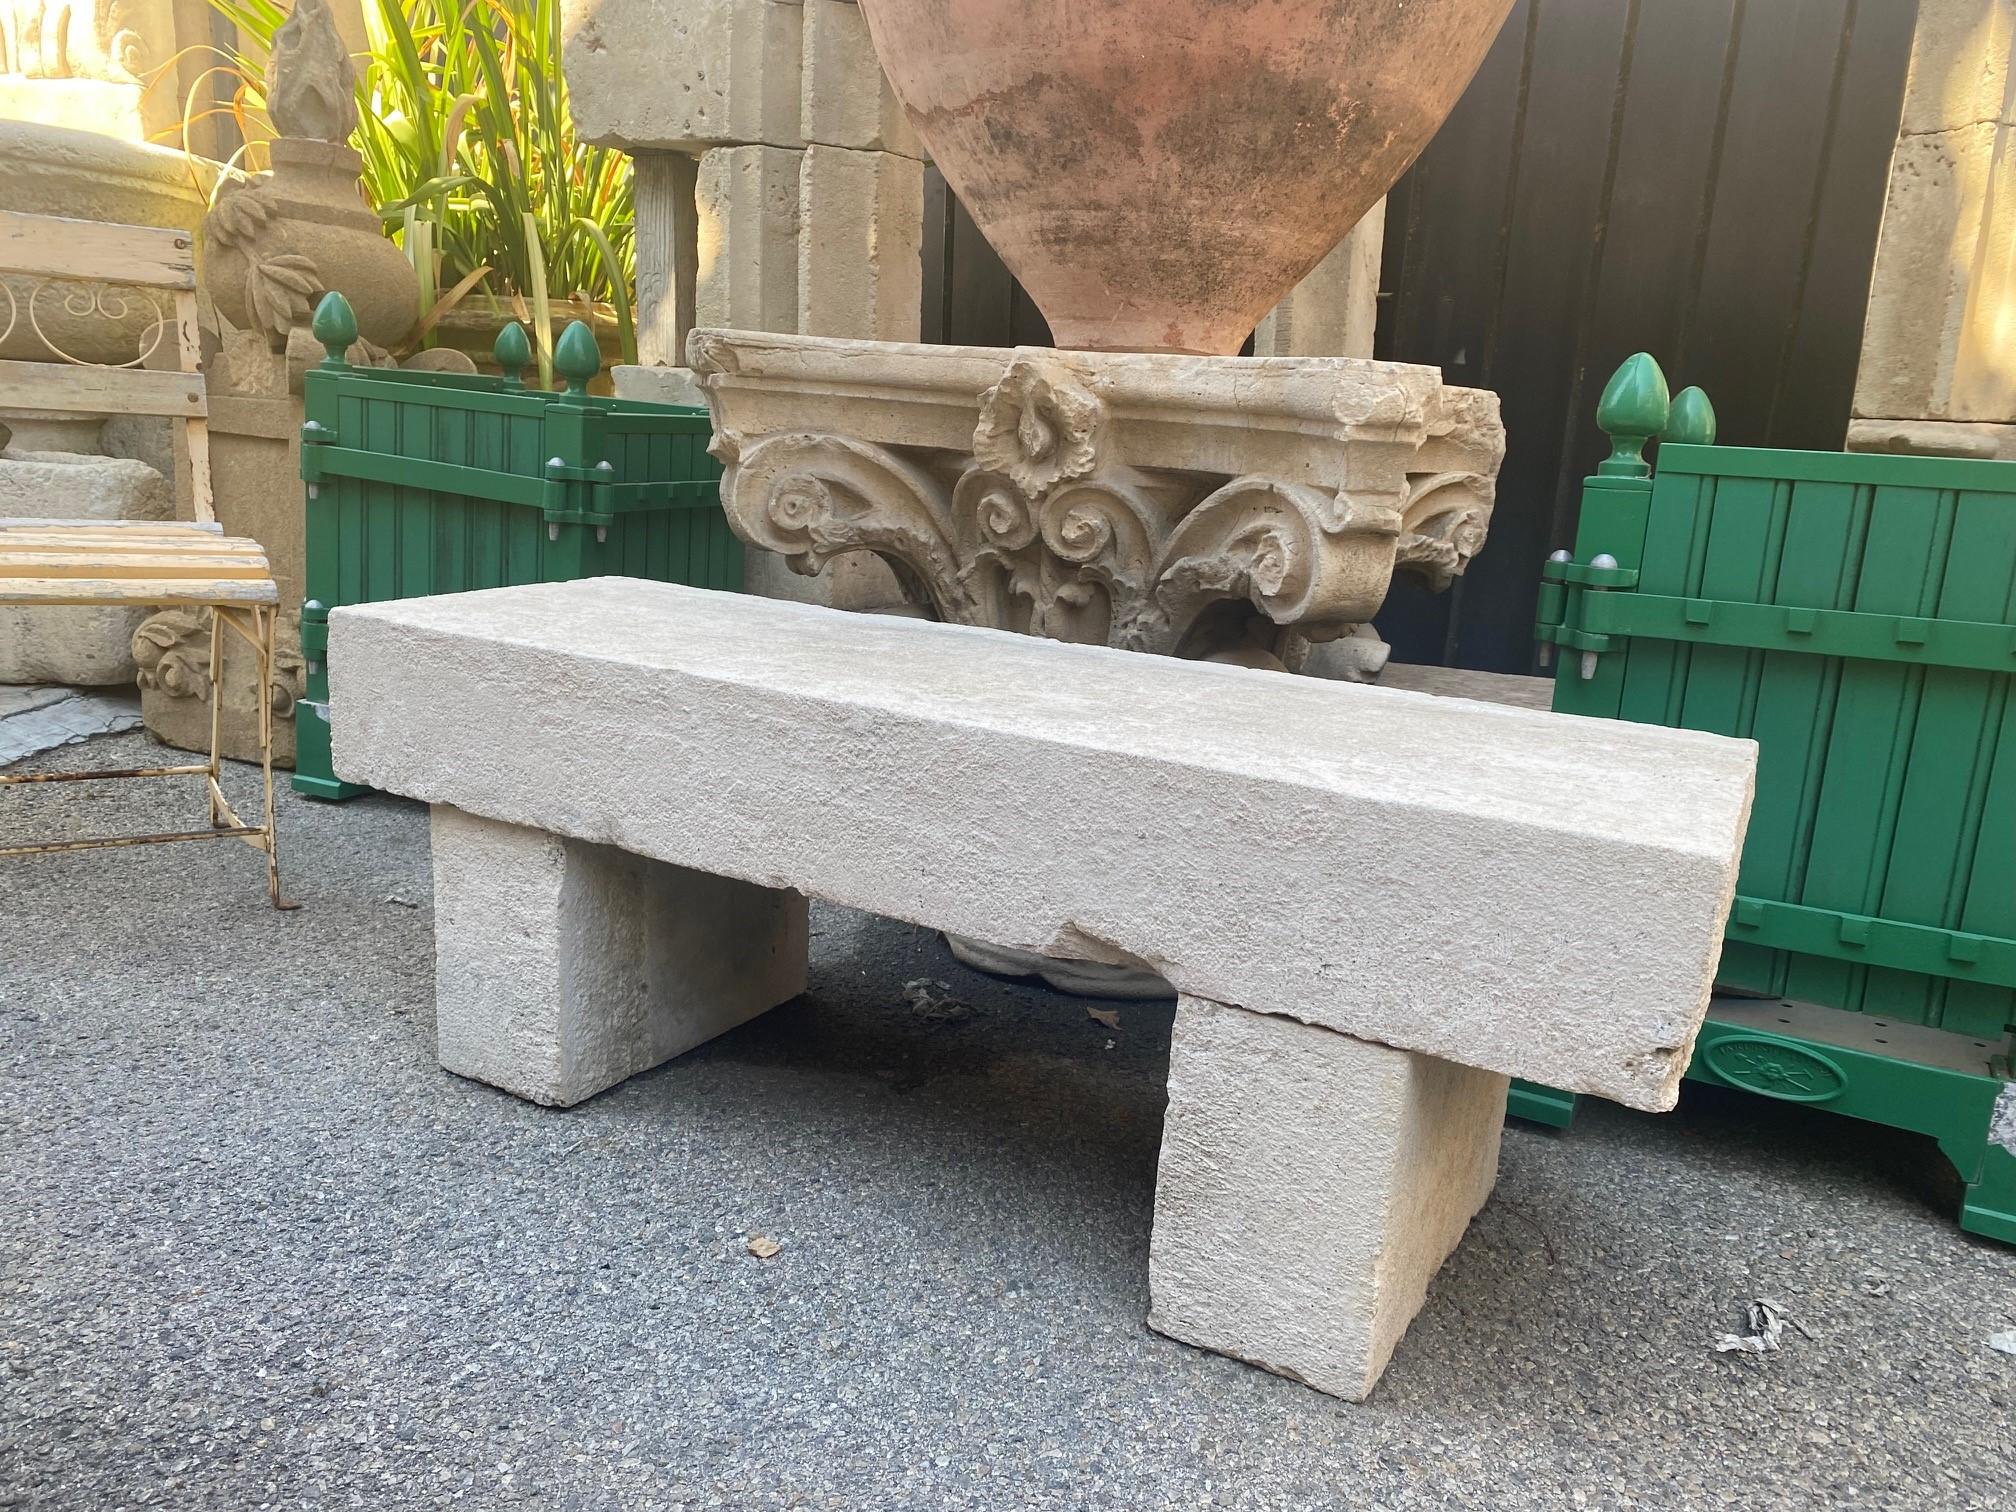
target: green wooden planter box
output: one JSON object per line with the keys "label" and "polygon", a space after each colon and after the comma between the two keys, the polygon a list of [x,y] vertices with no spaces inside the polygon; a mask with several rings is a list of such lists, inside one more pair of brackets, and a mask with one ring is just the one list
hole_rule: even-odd
{"label": "green wooden planter box", "polygon": [[523,328],[507,325],[496,346],[503,378],[351,367],[342,356],[355,339],[355,319],[340,295],[329,294],[316,313],[314,331],[331,354],[305,378],[301,471],[306,486],[305,599],[300,627],[308,694],[297,705],[295,791],[334,801],[366,791],[335,778],[330,762],[326,664],[328,611],[347,604],[615,574],[731,590],[742,587],[742,549],[719,506],[719,464],[707,455],[711,425],[705,410],[591,396],[585,391],[601,361],[590,332],[577,323],[556,344],[553,367],[568,384],[564,394],[527,388],[522,379],[532,353]]}
{"label": "green wooden planter box", "polygon": [[[1693,728],[1755,739],[1761,748],[1757,790],[1713,1005],[1688,1076],[1933,1136],[1966,1183],[1962,1227],[2014,1244],[2016,1237],[2016,682],[2016,463],[1716,447],[1707,401],[1694,390],[1667,405],[1664,378],[1643,354],[1618,372],[1598,414],[1616,449],[1586,485],[1576,549],[1546,564],[1537,635],[1557,660],[1554,708],[1566,712]],[[1574,1114],[1566,1093],[1517,1086],[1512,1111],[1560,1126]],[[1655,474],[1641,459],[1645,442],[1664,432]]]}

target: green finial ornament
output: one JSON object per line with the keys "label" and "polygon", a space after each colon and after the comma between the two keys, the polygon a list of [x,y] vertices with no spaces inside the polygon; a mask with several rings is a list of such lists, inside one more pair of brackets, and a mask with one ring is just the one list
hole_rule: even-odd
{"label": "green finial ornament", "polygon": [[358,327],[354,312],[348,301],[338,292],[330,290],[319,302],[311,320],[311,333],[324,348],[326,354],[321,364],[325,368],[347,367],[346,352],[358,339]]}
{"label": "green finial ornament", "polygon": [[502,372],[504,387],[511,389],[523,389],[523,371],[530,362],[532,354],[529,336],[522,325],[511,321],[501,328],[493,344],[493,356]]}
{"label": "green finial ornament", "polygon": [[1717,425],[1715,411],[1705,392],[1699,386],[1691,386],[1674,397],[1668,423],[1661,436],[1662,442],[1690,445],[1713,445],[1716,439]]}
{"label": "green finial ornament", "polygon": [[587,385],[599,372],[601,367],[600,352],[592,332],[586,323],[576,319],[565,328],[554,349],[554,368],[566,381],[566,391],[573,395],[585,395]]}
{"label": "green finial ornament", "polygon": [[1627,359],[1610,379],[1597,408],[1598,425],[1612,441],[1612,454],[1598,466],[1598,476],[1645,478],[1652,472],[1643,455],[1646,444],[1666,428],[1672,406],[1666,379],[1654,357],[1642,351]]}

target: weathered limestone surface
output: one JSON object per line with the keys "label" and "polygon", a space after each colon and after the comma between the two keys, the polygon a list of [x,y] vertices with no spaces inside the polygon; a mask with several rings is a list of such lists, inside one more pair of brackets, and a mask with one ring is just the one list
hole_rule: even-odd
{"label": "weathered limestone surface", "polygon": [[[1055,955],[1150,966],[1185,993],[1652,1109],[1670,1106],[1706,1005],[1751,792],[1755,746],[1695,732],[1569,718],[925,622],[863,615],[628,580],[604,579],[348,607],[332,615],[331,690],[336,772],[344,779],[763,886],[788,886],[866,910]],[[650,730],[653,760],[634,760],[640,724]]]}
{"label": "weathered limestone surface", "polygon": [[544,1104],[569,1106],[724,1032],[804,990],[807,938],[806,901],[799,895],[666,865],[622,850],[503,824],[437,804],[431,818],[437,922],[437,1028],[439,1057],[444,1068]]}
{"label": "weathered limestone surface", "polygon": [[[1858,421],[2016,424],[2016,374],[2007,359],[2016,306],[2016,98],[2011,88],[2011,58],[2016,49],[2016,5],[2010,0],[1922,0],[1873,275],[1853,409]],[[1945,451],[1982,456],[1983,435],[1967,428],[1942,432],[1881,424],[1851,428],[1850,447],[1874,450]]]}
{"label": "weathered limestone surface", "polygon": [[1962,457],[1983,460],[2016,460],[2016,422],[2004,424],[1952,421],[1895,419],[1853,419],[1848,426],[1846,449],[1851,451],[1911,455]]}
{"label": "weathered limestone surface", "polygon": [[701,330],[688,346],[713,412],[725,507],[738,535],[813,575],[845,552],[872,551],[894,564],[912,601],[948,621],[1190,657],[1221,655],[1292,669],[1312,642],[1340,637],[1373,618],[1397,569],[1445,587],[1484,542],[1504,440],[1494,394],[1444,386],[1434,369],[1343,358],[1253,359],[916,345]]}
{"label": "weathered limestone surface", "polygon": [[922,237],[923,164],[911,157],[816,144],[806,149],[800,182],[797,329],[807,335],[914,343],[921,333],[922,275],[918,252]]}
{"label": "weathered limestone surface", "polygon": [[[131,639],[147,611],[101,606],[53,607],[0,604],[0,684],[48,682],[82,687],[132,684],[136,674]],[[0,519],[73,519],[89,521],[159,519],[173,515],[173,490],[167,478],[142,462],[124,458],[10,451],[0,456]]]}
{"label": "weathered limestone surface", "polygon": [[926,155],[879,66],[861,9],[853,0],[804,0],[801,135],[806,142],[869,150],[883,150],[921,159]]}
{"label": "weathered limestone surface", "polygon": [[1252,356],[1261,357],[1337,356],[1370,358],[1373,353],[1385,220],[1385,201],[1380,201],[1339,244],[1254,330]]}
{"label": "weathered limestone surface", "polygon": [[673,150],[696,153],[712,146],[756,143],[800,147],[800,89],[803,7],[794,0],[562,0],[563,60],[576,127],[584,139],[633,151]]}
{"label": "weathered limestone surface", "polygon": [[[696,188],[697,219],[696,322],[703,327],[725,322],[746,328],[786,332],[798,329],[799,311],[801,175],[806,152],[754,144],[710,150],[700,158]],[[683,352],[670,354],[670,361],[683,358]]]}
{"label": "weathered limestone surface", "polygon": [[1438,1271],[1493,1188],[1507,1078],[1284,1019],[1184,996],[1175,1021],[1150,1259],[1151,1327],[1186,1342],[1234,1356],[1355,1402],[1369,1394]]}

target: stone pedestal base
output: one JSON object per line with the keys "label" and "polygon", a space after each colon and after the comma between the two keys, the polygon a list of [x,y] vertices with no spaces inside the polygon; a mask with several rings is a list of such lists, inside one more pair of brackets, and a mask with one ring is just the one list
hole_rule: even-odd
{"label": "stone pedestal base", "polygon": [[431,810],[436,909],[438,1054],[444,1068],[543,1104],[569,1106],[696,1046],[803,992],[809,935],[803,896],[685,869],[619,850],[475,817],[443,804]]}
{"label": "stone pedestal base", "polygon": [[[129,459],[58,452],[25,452],[14,448],[0,458],[0,519],[73,519],[83,522],[159,519],[172,514],[173,494],[168,479],[146,464]],[[130,686],[136,675],[131,639],[146,610],[96,606],[60,607],[0,606],[0,683],[51,683],[78,686]]]}
{"label": "stone pedestal base", "polygon": [[1507,1077],[1357,1039],[1319,1027],[1183,996],[1175,1022],[1150,1259],[1151,1328],[1182,1341],[1241,1359],[1352,1401],[1366,1398],[1426,1295],[1428,1285],[1494,1186]]}

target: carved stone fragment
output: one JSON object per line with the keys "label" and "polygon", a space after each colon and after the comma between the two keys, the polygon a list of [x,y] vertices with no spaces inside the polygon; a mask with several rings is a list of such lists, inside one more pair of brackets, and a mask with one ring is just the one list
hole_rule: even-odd
{"label": "carved stone fragment", "polygon": [[930,346],[700,330],[688,350],[713,412],[725,507],[738,534],[809,576],[846,552],[872,551],[890,563],[913,603],[942,620],[1159,653],[1291,666],[1315,643],[1350,633],[1379,609],[1396,569],[1443,588],[1484,543],[1504,443],[1493,394],[1445,387],[1432,369],[1341,358],[1249,359]]}

